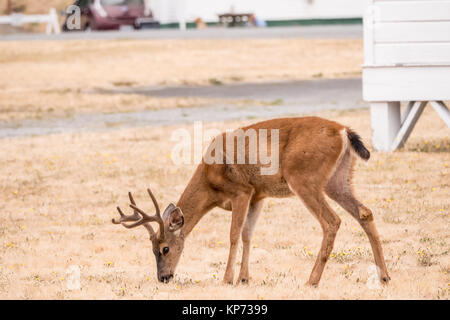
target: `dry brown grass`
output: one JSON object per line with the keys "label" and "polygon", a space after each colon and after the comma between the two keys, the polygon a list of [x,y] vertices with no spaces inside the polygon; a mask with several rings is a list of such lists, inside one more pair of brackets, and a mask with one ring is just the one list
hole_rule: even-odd
{"label": "dry brown grass", "polygon": [[[72,0],[51,0],[41,1],[19,0],[13,0],[12,2],[13,6],[13,10],[22,11],[28,14],[47,14],[50,8],[55,8],[58,10],[63,10],[69,5],[73,4],[75,2]],[[7,0],[0,0],[0,14],[6,13],[7,5]]]}
{"label": "dry brown grass", "polygon": [[[128,231],[110,223],[111,218],[116,216],[115,206],[127,204],[126,191],[133,190],[141,207],[153,208],[145,195],[145,187],[151,185],[163,206],[177,200],[193,171],[195,166],[174,166],[167,157],[173,145],[169,141],[170,133],[176,128],[187,126],[127,129],[104,133],[61,134],[42,137],[3,139],[0,157],[0,191],[2,207],[0,218],[0,298],[51,299],[119,299],[126,298],[175,299],[234,299],[238,298],[261,299],[331,299],[410,299],[448,299],[450,276],[449,243],[450,144],[447,128],[428,107],[405,149],[391,154],[374,152],[368,163],[358,162],[354,181],[358,195],[373,211],[383,242],[388,267],[392,280],[389,286],[379,289],[367,288],[368,269],[373,263],[370,246],[362,230],[349,215],[332,203],[343,222],[337,237],[333,255],[326,267],[319,289],[305,286],[321,241],[320,226],[297,198],[268,200],[256,229],[250,263],[252,280],[248,286],[225,286],[221,284],[228,252],[229,213],[216,208],[201,221],[187,240],[174,283],[164,285],[157,282],[154,259],[145,229]],[[369,111],[324,112],[319,114],[350,125],[370,143]],[[65,271],[71,264],[81,267],[81,290],[71,291],[66,289]],[[208,124],[222,129],[238,127],[253,121]]]}
{"label": "dry brown grass", "polygon": [[92,94],[94,90],[124,87],[162,85],[207,85],[223,83],[276,81],[321,78],[330,78],[358,76],[361,72],[362,54],[362,42],[358,40],[265,39],[261,40],[146,40],[80,41],[19,42],[0,42],[0,109],[0,121],[53,116],[64,116],[76,113],[112,112],[211,104],[220,101],[211,99],[163,99],[133,95],[122,95]]}
{"label": "dry brown grass", "polygon": [[222,105],[260,105],[265,102],[260,101],[221,99],[190,97],[159,98],[136,94],[122,94],[90,93],[80,90],[41,90],[36,94],[28,92],[26,94],[19,92],[0,93],[1,108],[0,121],[6,121],[28,119],[40,119],[50,117],[56,117],[60,118],[73,116],[77,114],[130,112],[148,110],[155,110],[169,108],[183,108]]}

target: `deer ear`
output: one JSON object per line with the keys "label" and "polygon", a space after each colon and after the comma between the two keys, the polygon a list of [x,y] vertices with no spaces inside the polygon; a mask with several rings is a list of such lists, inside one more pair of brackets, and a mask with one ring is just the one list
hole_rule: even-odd
{"label": "deer ear", "polygon": [[175,210],[172,211],[169,216],[168,222],[169,230],[173,232],[174,231],[176,231],[182,228],[184,224],[184,216],[180,208],[176,207]]}
{"label": "deer ear", "polygon": [[169,230],[173,232],[174,231],[179,230],[184,224],[184,217],[182,212],[180,208],[175,206],[172,202],[165,210],[163,214],[163,219],[166,225],[168,225]]}
{"label": "deer ear", "polygon": [[162,217],[165,222],[169,217],[169,216],[174,209],[175,211],[176,206],[172,203],[170,203],[170,204],[165,210]]}

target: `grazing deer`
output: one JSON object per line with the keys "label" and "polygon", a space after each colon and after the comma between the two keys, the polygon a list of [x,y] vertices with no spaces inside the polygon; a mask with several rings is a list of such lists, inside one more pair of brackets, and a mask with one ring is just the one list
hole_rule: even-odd
{"label": "grazing deer", "polygon": [[[375,226],[371,210],[358,201],[352,191],[352,173],[357,156],[365,160],[369,160],[370,154],[363,144],[359,136],[349,128],[335,122],[316,117],[304,117],[267,120],[241,129],[245,133],[250,129],[277,129],[279,137],[278,149],[270,152],[279,152],[279,169],[274,175],[262,175],[259,171],[263,165],[259,161],[255,164],[225,164],[217,163],[207,164],[203,158],[176,205],[170,203],[161,216],[158,204],[150,189],[147,189],[156,209],[156,214],[151,216],[138,208],[131,194],[129,196],[134,214],[126,217],[119,207],[120,219],[113,219],[113,224],[121,224],[127,228],[133,228],[143,225],[149,232],[157,264],[157,275],[160,282],[167,282],[172,278],[183,249],[185,239],[203,216],[215,206],[232,211],[232,218],[230,234],[230,247],[224,282],[232,284],[234,279],[234,269],[240,235],[243,242],[242,262],[238,282],[246,283],[249,279],[249,254],[251,237],[265,197],[285,197],[297,195],[319,222],[323,231],[323,241],[310,277],[307,284],[317,286],[327,260],[333,248],[335,237],[341,223],[340,219],[326,201],[325,194],[338,203],[358,221],[368,236],[373,252],[376,264],[380,271],[380,281],[386,283],[390,280],[385,263],[378,233]],[[156,222],[160,225],[157,233],[150,226],[150,222]],[[272,138],[270,134],[266,141],[269,146]],[[244,148],[249,149],[246,139]]]}

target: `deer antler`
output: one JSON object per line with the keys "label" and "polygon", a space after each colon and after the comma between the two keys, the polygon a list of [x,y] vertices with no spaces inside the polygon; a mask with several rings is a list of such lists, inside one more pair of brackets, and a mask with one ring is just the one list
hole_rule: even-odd
{"label": "deer antler", "polygon": [[[117,209],[120,215],[120,220],[112,219],[113,224],[121,224],[127,228],[134,228],[139,226],[144,225],[151,234],[156,234],[152,228],[149,224],[151,222],[158,222],[160,229],[159,241],[164,241],[164,223],[162,218],[160,212],[159,206],[156,199],[150,189],[147,189],[148,193],[152,200],[156,210],[156,215],[150,216],[144,212],[144,211],[137,207],[132,195],[130,191],[129,194],[130,202],[131,202],[130,206],[134,211],[133,215],[128,216],[123,213],[119,206]],[[125,224],[125,222],[134,222],[135,223],[129,224]]]}
{"label": "deer antler", "polygon": [[[124,214],[120,208],[121,207],[117,207],[117,209],[120,215],[120,219],[118,220],[114,219],[113,217],[112,222],[112,223],[117,224],[123,224],[124,222],[137,221],[141,219],[141,217],[135,209],[133,215],[128,216]],[[133,204],[135,204],[135,202],[131,193],[131,192],[128,193],[130,201]]]}

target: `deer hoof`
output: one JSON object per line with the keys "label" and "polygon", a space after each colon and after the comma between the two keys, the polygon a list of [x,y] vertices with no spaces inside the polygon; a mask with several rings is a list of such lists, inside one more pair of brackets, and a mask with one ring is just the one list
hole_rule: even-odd
{"label": "deer hoof", "polygon": [[317,288],[318,287],[318,283],[310,281],[308,281],[305,285],[313,288]]}
{"label": "deer hoof", "polygon": [[380,279],[380,280],[382,284],[387,285],[389,282],[391,278],[387,275],[386,276],[382,276]]}
{"label": "deer hoof", "polygon": [[233,280],[231,279],[232,280],[228,279],[224,279],[223,282],[223,284],[228,285],[233,285]]}
{"label": "deer hoof", "polygon": [[244,284],[248,284],[249,282],[248,278],[242,278],[238,280],[238,282]]}

